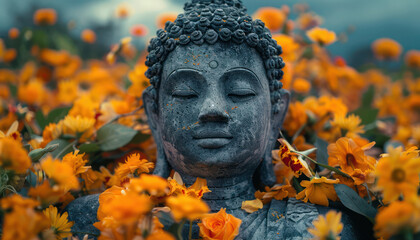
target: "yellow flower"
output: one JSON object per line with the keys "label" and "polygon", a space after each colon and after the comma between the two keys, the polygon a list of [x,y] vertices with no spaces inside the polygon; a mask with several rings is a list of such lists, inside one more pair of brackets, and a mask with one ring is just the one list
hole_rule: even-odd
{"label": "yellow flower", "polygon": [[122,191],[124,192],[113,197],[107,201],[101,206],[101,210],[106,217],[111,217],[119,224],[126,224],[130,225],[136,222],[143,216],[151,210],[153,206],[150,197],[146,195]]}
{"label": "yellow flower", "polygon": [[331,44],[336,41],[336,36],[335,32],[331,31],[328,30],[324,28],[315,27],[308,31],[307,30],[307,35],[310,40],[319,44],[322,46],[330,45]]}
{"label": "yellow flower", "polygon": [[309,228],[308,231],[315,237],[312,239],[321,240],[325,240],[340,239],[339,235],[341,232],[343,228],[343,224],[341,222],[341,214],[342,213],[331,210],[325,215],[325,218],[323,215],[319,215],[318,219],[314,220],[313,222],[314,228]]}
{"label": "yellow flower", "polygon": [[34,23],[37,25],[53,25],[56,23],[57,19],[57,14],[55,10],[53,9],[40,9],[36,11],[33,17]]}
{"label": "yellow flower", "polygon": [[376,169],[376,174],[378,178],[377,185],[378,188],[383,190],[384,201],[389,202],[396,201],[402,194],[406,200],[417,195],[419,185],[420,163],[419,151],[416,146],[405,151],[400,147],[396,148],[390,147],[388,150],[389,154],[383,154],[379,160]]}
{"label": "yellow flower", "polygon": [[338,179],[334,180],[323,177],[319,178],[315,177],[310,180],[311,181],[303,180],[300,185],[306,188],[297,194],[296,199],[301,199],[305,202],[309,201],[312,203],[325,206],[329,205],[328,199],[333,200],[331,201],[336,201],[338,197],[337,196],[333,184],[339,183]]}
{"label": "yellow flower", "polygon": [[66,163],[73,167],[73,171],[75,175],[78,175],[82,173],[87,172],[90,167],[91,166],[85,166],[85,165],[88,161],[89,160],[85,159],[84,158],[85,153],[81,154],[79,154],[79,150],[74,151],[76,152],[71,152],[65,155],[63,158],[62,162],[65,163]]}
{"label": "yellow flower", "polygon": [[340,128],[340,129],[346,133],[345,136],[354,136],[364,132],[363,127],[365,126],[361,125],[360,126],[361,121],[360,117],[356,115],[352,114],[346,117],[344,116],[335,116],[332,122],[331,123],[332,126]]}
{"label": "yellow flower", "polygon": [[168,207],[171,208],[171,211],[176,222],[182,219],[188,219],[192,221],[197,219],[201,217],[205,214],[209,212],[210,210],[207,204],[203,201],[197,198],[192,197],[184,195],[180,195],[175,197],[169,197],[166,202]]}
{"label": "yellow flower", "polygon": [[90,130],[93,126],[95,122],[95,120],[96,119],[79,116],[76,117],[68,115],[64,118],[63,122],[64,126],[65,127],[71,131],[66,132],[68,133],[79,134],[83,133],[88,130]]}
{"label": "yellow flower", "polygon": [[376,237],[381,238],[387,239],[400,233],[404,230],[408,230],[415,233],[420,231],[420,209],[412,204],[406,201],[396,201],[387,206],[381,209],[375,218],[375,224],[374,228]]}
{"label": "yellow flower", "polygon": [[73,102],[77,98],[78,94],[78,85],[76,81],[74,80],[67,80],[65,81],[61,81],[59,82],[57,87],[58,89],[57,99],[60,103],[65,104],[69,104]]}
{"label": "yellow flower", "polygon": [[43,211],[44,215],[49,219],[50,225],[57,237],[57,239],[60,239],[73,236],[72,235],[71,230],[71,228],[74,224],[74,222],[68,222],[68,213],[66,212],[62,214],[58,214],[57,208],[50,205],[48,208]]}
{"label": "yellow flower", "polygon": [[87,43],[91,44],[95,43],[96,39],[96,35],[95,32],[89,29],[86,29],[82,31],[81,36],[82,41],[86,42]]}
{"label": "yellow flower", "polygon": [[258,211],[258,210],[263,208],[263,202],[259,199],[253,199],[255,200],[244,201],[242,202],[241,209],[249,213],[254,213],[252,212]]}
{"label": "yellow flower", "polygon": [[22,142],[22,138],[21,138],[19,130],[18,132],[19,123],[16,119],[16,121],[14,121],[5,134],[1,129],[0,132],[0,139],[6,137],[12,138],[13,139],[19,142]]}
{"label": "yellow flower", "polygon": [[307,177],[311,177],[313,176],[306,161],[302,159],[303,158],[293,151],[297,151],[284,139],[279,139],[280,145],[281,143],[280,150],[278,153],[281,160],[281,161],[293,171],[295,175],[295,177],[299,177],[303,172]]}
{"label": "yellow flower", "polygon": [[0,164],[2,168],[15,171],[17,173],[25,173],[27,169],[31,166],[31,160],[29,157],[27,151],[23,147],[21,143],[11,138],[5,137],[7,138],[0,138]]}
{"label": "yellow flower", "polygon": [[230,214],[227,214],[225,209],[223,207],[219,212],[206,215],[198,225],[200,228],[200,235],[203,239],[208,240],[233,240],[239,233],[240,226],[242,222],[241,220],[237,218]]}
{"label": "yellow flower", "polygon": [[339,138],[336,143],[333,143],[328,146],[328,152],[329,156],[328,161],[329,165],[335,167],[339,166],[341,170],[351,176],[357,186],[367,182],[368,174],[374,170],[375,159],[369,156],[365,156],[365,151],[371,148],[376,142],[369,143],[364,146],[360,147],[350,138]]}
{"label": "yellow flower", "polygon": [[79,182],[75,175],[74,170],[73,172],[73,167],[67,163],[52,158],[49,154],[41,163],[41,167],[44,172],[45,172],[47,176],[53,180],[61,187],[68,190],[69,189],[78,189],[79,187]]}
{"label": "yellow flower", "polygon": [[376,58],[380,60],[388,59],[392,59],[397,60],[401,54],[402,52],[402,48],[400,44],[394,40],[393,39],[385,38],[381,38],[373,42],[372,47],[373,52]]}
{"label": "yellow flower", "polygon": [[254,13],[254,18],[262,20],[265,24],[265,25],[270,31],[275,32],[279,30],[283,27],[284,23],[287,18],[286,14],[280,9],[272,7],[262,7],[264,8],[259,8],[255,14]]}
{"label": "yellow flower", "polygon": [[128,188],[129,189],[139,193],[145,191],[151,195],[160,197],[165,195],[169,192],[169,188],[167,180],[161,177],[154,175],[145,174],[141,174],[139,178],[134,178],[130,179],[130,182]]}
{"label": "yellow flower", "polygon": [[140,154],[136,153],[134,153],[127,157],[125,163],[121,164],[116,168],[115,173],[119,178],[121,178],[125,177],[129,174],[136,174],[138,175],[142,173],[149,173],[152,168],[154,167],[154,163],[148,162],[148,160],[146,159],[140,159]]}
{"label": "yellow flower", "polygon": [[168,179],[169,184],[170,188],[170,192],[169,195],[177,196],[178,195],[183,194],[181,195],[186,195],[200,199],[202,198],[204,194],[211,191],[208,189],[206,180],[201,178],[197,178],[194,184],[187,188],[183,182],[181,177],[176,171],[173,179],[171,178]]}

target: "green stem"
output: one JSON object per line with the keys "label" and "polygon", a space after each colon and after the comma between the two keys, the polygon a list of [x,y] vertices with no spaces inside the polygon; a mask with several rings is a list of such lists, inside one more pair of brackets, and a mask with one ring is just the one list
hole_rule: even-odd
{"label": "green stem", "polygon": [[296,151],[290,151],[296,153],[308,159],[314,163],[320,166],[328,169],[332,171],[337,173],[338,174],[348,178],[352,178],[349,175],[343,172],[336,168],[330,166],[326,164],[320,163],[306,155]]}
{"label": "green stem", "polygon": [[190,220],[189,228],[189,232],[188,239],[191,240],[192,238],[192,220]]}
{"label": "green stem", "polygon": [[72,146],[77,144],[78,140],[75,140],[69,144],[62,149],[56,156],[56,158],[60,158],[61,155],[65,153],[68,149],[69,147],[73,147]]}

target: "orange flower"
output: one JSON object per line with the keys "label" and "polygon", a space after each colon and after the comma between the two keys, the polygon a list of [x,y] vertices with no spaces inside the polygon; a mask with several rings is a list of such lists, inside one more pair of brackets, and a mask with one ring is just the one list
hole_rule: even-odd
{"label": "orange flower", "polygon": [[384,60],[391,59],[397,60],[401,54],[402,52],[402,48],[400,44],[394,40],[392,39],[386,38],[382,38],[373,42],[372,47],[373,52],[376,58],[380,60]]}
{"label": "orange flower", "polygon": [[241,220],[237,218],[232,215],[226,213],[226,211],[223,207],[218,213],[207,214],[198,225],[200,228],[200,236],[207,240],[233,240],[239,233],[239,229],[242,222]]}
{"label": "orange flower", "polygon": [[309,232],[314,236],[314,240],[325,240],[340,239],[339,235],[341,232],[343,228],[343,224],[341,222],[341,212],[336,212],[332,210],[330,210],[325,216],[321,215],[315,220],[313,222],[314,228],[309,228],[308,231]]}
{"label": "orange flower", "polygon": [[149,173],[150,169],[154,168],[154,163],[148,162],[148,160],[146,159],[140,159],[140,154],[136,153],[134,153],[127,157],[125,163],[121,164],[116,168],[115,173],[119,178],[121,178],[125,177],[129,174],[135,174],[139,175],[142,173]]}
{"label": "orange flower", "polygon": [[419,185],[420,163],[419,151],[417,147],[413,147],[404,152],[401,147],[395,148],[390,147],[388,150],[389,154],[383,154],[379,160],[376,169],[376,175],[378,176],[377,187],[383,190],[384,201],[389,202],[397,200],[402,194],[405,199],[410,199],[417,195]]}
{"label": "orange flower", "polygon": [[64,118],[63,123],[63,127],[64,125],[63,131],[68,134],[80,134],[92,129],[93,126],[95,122],[95,119],[83,117],[79,115],[79,116],[76,117],[68,115]]}
{"label": "orange flower", "polygon": [[293,86],[293,88],[296,92],[301,94],[305,94],[309,92],[311,88],[311,83],[305,79],[301,78],[296,78],[293,82],[292,88]]}
{"label": "orange flower", "polygon": [[35,79],[27,84],[19,86],[18,91],[18,99],[23,102],[24,102],[30,105],[38,105],[42,104],[46,96],[47,91],[45,90],[44,85],[40,80],[41,79]]}
{"label": "orange flower", "polygon": [[10,49],[5,50],[3,57],[3,61],[7,63],[11,62],[16,59],[17,53],[16,49],[12,48]]}
{"label": "orange flower", "polygon": [[263,202],[259,199],[258,198],[254,200],[244,201],[242,202],[241,209],[249,213],[254,213],[252,212],[258,211],[258,210],[263,208]]}
{"label": "orange flower", "polygon": [[42,184],[34,188],[30,188],[28,192],[28,196],[37,199],[41,202],[42,206],[48,206],[48,205],[57,203],[61,197],[65,194],[65,190],[57,188],[53,188],[51,187],[49,182],[45,180]]}
{"label": "orange flower", "polygon": [[52,179],[61,187],[65,189],[77,189],[79,188],[79,184],[78,180],[74,174],[72,166],[59,160],[55,159],[52,158],[49,154],[41,163],[41,167],[48,177]]}
{"label": "orange flower", "polygon": [[207,186],[207,182],[206,180],[201,178],[197,178],[194,184],[187,188],[186,187],[182,180],[181,176],[176,172],[175,171],[174,177],[173,179],[169,178],[168,180],[170,188],[170,191],[169,195],[177,196],[178,195],[185,195],[200,199],[201,199],[204,194],[204,193],[211,192],[208,188]]}
{"label": "orange flower", "polygon": [[138,37],[142,37],[146,35],[147,35],[148,31],[147,27],[145,25],[141,24],[135,24],[137,25],[133,25],[130,29],[130,34],[133,36]]}
{"label": "orange flower", "polygon": [[285,34],[275,34],[271,37],[275,40],[276,40],[278,45],[283,46],[282,51],[283,49],[283,53],[281,54],[282,58],[286,60],[287,61],[295,61],[297,57],[297,54],[296,54],[300,47],[298,43],[291,37]]}
{"label": "orange flower", "polygon": [[165,195],[169,192],[169,188],[167,180],[155,175],[144,174],[140,174],[140,178],[134,178],[130,179],[130,182],[128,188],[129,189],[139,193],[145,191],[151,195],[160,197]]}
{"label": "orange flower", "polygon": [[2,168],[15,171],[17,173],[25,173],[31,165],[31,160],[28,156],[27,151],[23,147],[21,143],[11,138],[5,137],[7,138],[0,138],[0,164]]}
{"label": "orange flower", "polygon": [[135,193],[129,192],[123,192],[123,194],[116,195],[105,203],[103,205],[101,210],[105,216],[112,217],[117,223],[122,224],[131,224],[137,221],[148,212],[152,209],[152,203],[149,196],[145,195],[140,195]]}
{"label": "orange flower", "polygon": [[5,210],[11,209],[13,210],[19,208],[34,208],[38,206],[39,206],[39,202],[32,199],[24,198],[20,195],[18,194],[14,194],[0,200],[1,204],[1,208]]}
{"label": "orange flower", "polygon": [[289,109],[287,114],[283,125],[284,129],[288,132],[289,135],[294,135],[303,125],[307,123],[308,118],[306,112],[306,108],[301,102],[297,101],[295,102],[290,104]]}
{"label": "orange flower", "polygon": [[270,31],[275,32],[280,30],[283,26],[287,18],[286,14],[280,9],[272,7],[262,7],[264,8],[259,8],[255,14],[254,13],[254,18],[262,20],[265,24],[265,25]]}
{"label": "orange flower", "polygon": [[415,68],[420,68],[420,51],[418,50],[411,50],[407,52],[405,56],[405,64],[410,67]]}
{"label": "orange flower", "polygon": [[51,226],[50,228],[53,230],[57,237],[57,239],[67,238],[72,236],[71,228],[74,224],[74,222],[68,222],[68,213],[66,212],[62,214],[58,214],[57,208],[50,205],[48,208],[43,211],[44,215],[46,216],[49,221]]}
{"label": "orange flower", "polygon": [[170,208],[175,221],[179,221],[183,219],[188,219],[192,221],[202,217],[202,216],[210,211],[208,205],[203,201],[197,198],[192,197],[185,195],[181,195],[174,197],[169,197],[166,201],[168,207]]}
{"label": "orange flower", "polygon": [[72,77],[80,67],[82,64],[80,57],[76,56],[72,56],[68,62],[67,64],[58,66],[55,69],[55,77],[59,79]]}
{"label": "orange flower", "polygon": [[175,21],[177,17],[177,13],[162,13],[164,14],[160,14],[157,18],[157,27],[163,29],[167,21],[173,22]]}
{"label": "orange flower", "polygon": [[91,44],[95,43],[96,39],[96,35],[95,32],[89,29],[86,29],[82,31],[81,36],[82,41],[86,42],[87,43]]}
{"label": "orange flower", "polygon": [[66,163],[73,167],[73,171],[75,175],[78,175],[87,172],[90,167],[91,166],[85,166],[85,165],[88,161],[89,160],[85,159],[84,158],[85,153],[81,154],[79,154],[79,150],[75,150],[77,151],[71,152],[69,153],[64,156],[62,162],[65,163]]}
{"label": "orange flower", "polygon": [[369,173],[373,171],[375,162],[376,162],[374,158],[365,155],[365,151],[371,148],[376,142],[372,142],[364,146],[360,147],[350,138],[339,138],[336,143],[333,143],[328,146],[328,152],[329,156],[328,161],[329,165],[335,167],[340,166],[341,170],[346,173],[350,175],[355,182],[356,185],[360,185],[366,182],[368,177]]}
{"label": "orange flower", "polygon": [[296,195],[296,191],[292,185],[291,187],[289,180],[286,179],[285,184],[283,185],[277,184],[272,187],[271,188],[266,186],[265,190],[267,191],[262,193],[262,200],[270,200],[273,198],[277,200],[282,200],[286,198],[295,197]]}
{"label": "orange flower", "polygon": [[117,18],[127,18],[130,14],[130,10],[128,5],[123,3],[124,4],[120,4],[115,11],[115,14]]}
{"label": "orange flower", "polygon": [[300,28],[304,30],[307,29],[320,25],[322,21],[322,19],[318,16],[310,12],[308,12],[306,13],[300,14],[298,19],[297,20],[298,25]]}
{"label": "orange flower", "polygon": [[42,49],[39,55],[40,60],[50,65],[55,66],[63,65],[67,63],[70,59],[70,54],[66,51],[65,50],[57,51],[50,49]]}
{"label": "orange flower", "polygon": [[360,126],[361,121],[360,117],[356,115],[352,114],[346,117],[341,115],[336,115],[331,123],[332,126],[340,128],[343,133],[345,133],[344,136],[352,137],[364,132],[363,127],[365,126],[361,125]]}
{"label": "orange flower", "polygon": [[63,122],[61,121],[56,124],[55,123],[51,123],[44,128],[43,135],[43,140],[41,144],[42,147],[45,147],[49,142],[58,138],[61,136],[63,128]]}
{"label": "orange flower", "polygon": [[53,9],[38,9],[34,14],[33,19],[35,24],[38,25],[53,25],[56,23],[57,19],[57,14],[55,10]]}
{"label": "orange flower", "polygon": [[60,103],[67,104],[71,104],[78,96],[78,85],[76,81],[72,80],[64,80],[66,81],[62,81],[58,82],[57,90],[58,89],[57,99]]}
{"label": "orange flower", "polygon": [[107,216],[103,211],[103,206],[107,205],[110,201],[116,197],[121,195],[125,192],[124,188],[116,186],[112,186],[103,192],[99,195],[99,205],[97,213],[98,220],[102,220]]}
{"label": "orange flower", "polygon": [[336,41],[336,36],[335,32],[331,31],[328,30],[324,28],[314,27],[306,33],[308,37],[311,41],[315,42],[323,46],[329,45]]}
{"label": "orange flower", "polygon": [[9,34],[9,38],[11,39],[15,39],[19,36],[20,32],[17,28],[11,28],[8,33]]}
{"label": "orange flower", "polygon": [[314,176],[310,181],[304,180],[299,184],[306,188],[297,194],[296,199],[302,199],[302,201],[307,202],[308,200],[312,203],[325,206],[329,205],[328,199],[333,200],[331,201],[336,201],[338,197],[337,196],[333,184],[339,183],[338,179],[334,180],[323,177],[319,178]]}
{"label": "orange flower", "polygon": [[172,235],[164,231],[157,231],[159,232],[155,232],[147,236],[148,237],[144,240],[175,240],[175,237]]}
{"label": "orange flower", "polygon": [[375,218],[375,224],[374,228],[376,237],[381,238],[388,239],[391,237],[401,233],[404,230],[408,230],[413,233],[420,232],[420,209],[416,208],[413,204],[406,201],[395,201],[388,206],[381,209]]}
{"label": "orange flower", "polygon": [[283,139],[278,139],[281,144],[279,154],[279,156],[282,161],[286,166],[290,167],[293,172],[294,172],[295,176],[296,177],[300,176],[302,172],[303,173],[308,177],[312,177],[312,173],[309,169],[307,162],[303,160],[301,156],[297,155],[299,154],[292,151],[295,151],[287,141]]}

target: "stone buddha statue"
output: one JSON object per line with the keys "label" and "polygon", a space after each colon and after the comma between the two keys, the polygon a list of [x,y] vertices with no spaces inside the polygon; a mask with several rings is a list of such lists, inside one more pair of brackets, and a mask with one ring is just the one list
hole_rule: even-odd
{"label": "stone buddha statue", "polygon": [[[248,15],[240,0],[194,0],[184,5],[185,13],[179,15],[174,22],[167,22],[164,30],[158,30],[156,38],[152,39],[148,48],[149,53],[146,64],[149,68],[145,75],[150,79],[151,85],[143,94],[143,100],[150,127],[158,149],[156,167],[154,173],[167,179],[172,169],[178,172],[187,186],[192,184],[197,177],[205,178],[211,192],[202,196],[214,213],[225,207],[227,212],[243,220],[237,239],[308,239],[312,237],[307,230],[319,214],[325,214],[330,208],[304,203],[295,199],[284,201],[273,200],[258,211],[250,214],[241,209],[242,201],[255,199],[254,192],[262,185],[273,185],[275,181],[271,155],[277,140],[279,131],[288,108],[290,94],[282,88],[281,80],[283,73],[284,62],[280,56],[282,49],[271,36],[269,31],[261,20],[254,20]],[[369,225],[363,218],[339,206],[338,210],[343,212],[342,221],[344,225],[341,239],[366,239],[365,236],[371,236]],[[198,229],[196,225],[193,230],[193,238],[198,238]],[[70,205],[69,210],[70,216],[74,207]],[[78,225],[87,225],[87,221]]]}

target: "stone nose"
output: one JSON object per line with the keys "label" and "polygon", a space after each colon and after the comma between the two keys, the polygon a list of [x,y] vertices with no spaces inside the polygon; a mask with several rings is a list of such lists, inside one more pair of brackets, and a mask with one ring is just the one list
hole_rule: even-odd
{"label": "stone nose", "polygon": [[226,105],[223,100],[216,96],[212,97],[214,98],[209,98],[205,99],[199,113],[199,121],[202,122],[228,122],[229,118],[229,116],[226,111]]}

